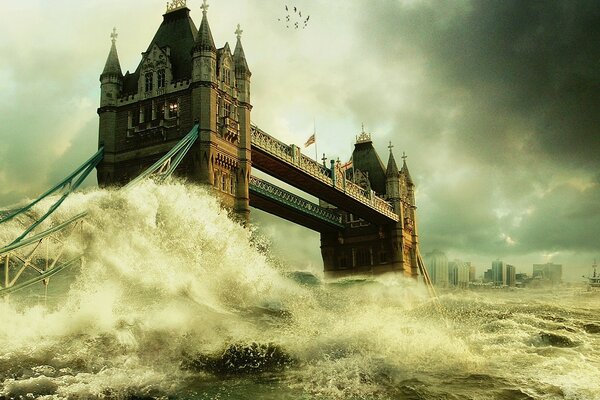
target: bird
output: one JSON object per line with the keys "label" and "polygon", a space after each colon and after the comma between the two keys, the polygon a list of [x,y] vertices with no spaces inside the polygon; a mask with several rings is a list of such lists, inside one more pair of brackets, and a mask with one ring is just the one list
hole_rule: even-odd
{"label": "bird", "polygon": [[[307,27],[310,16],[303,18],[301,10],[296,6],[290,6],[284,3],[284,7],[287,15],[285,15],[286,28],[292,28],[292,24],[295,29],[299,29],[302,25],[303,30]],[[282,16],[277,19],[280,22],[284,21],[284,16]],[[292,9],[293,9],[294,14],[291,13]]]}

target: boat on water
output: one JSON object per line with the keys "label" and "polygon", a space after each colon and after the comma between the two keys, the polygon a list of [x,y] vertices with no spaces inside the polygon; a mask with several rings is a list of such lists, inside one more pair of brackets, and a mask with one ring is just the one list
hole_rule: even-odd
{"label": "boat on water", "polygon": [[583,277],[588,279],[588,290],[596,289],[600,289],[600,274],[597,273],[597,264],[595,259],[594,262],[592,266],[593,270],[592,275]]}

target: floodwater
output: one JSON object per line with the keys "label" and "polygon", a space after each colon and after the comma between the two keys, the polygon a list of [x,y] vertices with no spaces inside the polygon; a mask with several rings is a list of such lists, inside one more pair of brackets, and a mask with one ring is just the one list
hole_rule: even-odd
{"label": "floodwater", "polygon": [[[395,276],[327,282],[309,273],[294,272],[269,256],[268,246],[259,237],[231,221],[203,189],[179,183],[157,186],[149,182],[129,191],[96,191],[72,196],[53,217],[55,223],[84,210],[90,210],[83,229],[67,240],[69,254],[85,253],[84,263],[51,279],[46,303],[39,287],[12,294],[9,301],[0,301],[0,399],[486,399],[600,399],[600,293],[586,292],[584,288],[480,292],[458,291],[441,294],[442,314],[435,310],[422,286],[411,280]],[[9,243],[23,227],[14,222],[0,229],[1,243]]]}

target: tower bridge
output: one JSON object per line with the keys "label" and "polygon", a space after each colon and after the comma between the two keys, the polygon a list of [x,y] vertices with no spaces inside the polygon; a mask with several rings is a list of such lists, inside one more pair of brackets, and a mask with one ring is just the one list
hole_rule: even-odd
{"label": "tower bridge", "polygon": [[[163,179],[174,173],[196,183],[211,187],[223,206],[244,224],[249,221],[251,207],[257,208],[320,233],[324,272],[330,276],[394,272],[413,277],[423,274],[427,282],[427,274],[419,254],[414,185],[404,156],[401,169],[397,167],[391,144],[386,168],[372,145],[371,135],[363,131],[358,135],[351,158],[352,168],[342,167],[339,162],[320,163],[302,154],[298,146],[284,143],[251,123],[251,74],[242,45],[240,26],[235,32],[237,39],[233,54],[227,42],[221,49],[216,47],[208,22],[208,5],[205,0],[202,6],[202,19],[197,29],[185,0],[177,0],[168,4],[163,20],[134,72],[122,73],[116,46],[116,31],[111,36],[112,42],[104,69],[100,76],[101,87],[98,152],[82,166],[30,205],[0,215],[0,224],[26,210],[42,198],[68,186],[67,191],[42,219],[55,210],[69,192],[75,189],[95,167],[100,187],[131,185],[153,173]],[[5,261],[4,292],[17,280],[8,277],[11,263],[17,262],[20,274],[28,265],[41,274],[39,278],[27,282],[45,281],[50,276],[48,259],[44,268],[33,266],[25,256],[15,253],[29,246],[39,246],[26,237],[40,221],[30,227],[14,242],[0,249],[0,262]],[[252,167],[319,199],[317,204],[252,175]],[[42,239],[59,231],[55,229],[33,235]],[[63,269],[74,261],[57,265]]]}

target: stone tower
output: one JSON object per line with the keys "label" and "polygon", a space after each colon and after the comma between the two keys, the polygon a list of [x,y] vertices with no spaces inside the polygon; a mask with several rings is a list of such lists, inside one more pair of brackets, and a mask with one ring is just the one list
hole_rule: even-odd
{"label": "stone tower", "polygon": [[375,225],[342,210],[337,210],[343,215],[346,227],[343,231],[336,234],[321,233],[321,247],[325,270],[328,276],[341,276],[357,273],[372,273],[397,272],[413,277],[418,275],[417,253],[418,249],[418,236],[416,228],[416,210],[414,194],[414,186],[404,156],[402,169],[399,170],[393,155],[391,142],[387,168],[385,168],[372,143],[371,136],[363,130],[357,137],[351,161],[352,168],[345,170],[346,179],[359,185],[368,193],[373,193],[385,199],[392,204],[395,213],[400,216],[400,222],[383,225]]}
{"label": "stone tower", "polygon": [[240,26],[236,31],[237,41],[233,55],[227,42],[221,49],[215,46],[207,17],[208,5],[205,0],[202,6],[202,20],[197,30],[184,0],[175,0],[168,4],[162,21],[135,71],[122,74],[116,50],[116,34],[113,30],[111,47],[105,68],[101,75],[101,97],[99,113],[99,147],[104,147],[104,159],[97,169],[99,186],[123,185],[151,165],[169,150],[198,123],[199,137],[175,173],[192,181],[212,186],[225,207],[230,208],[242,221],[247,221],[249,214],[248,182],[251,169],[250,152],[250,79],[251,75],[242,46]]}

